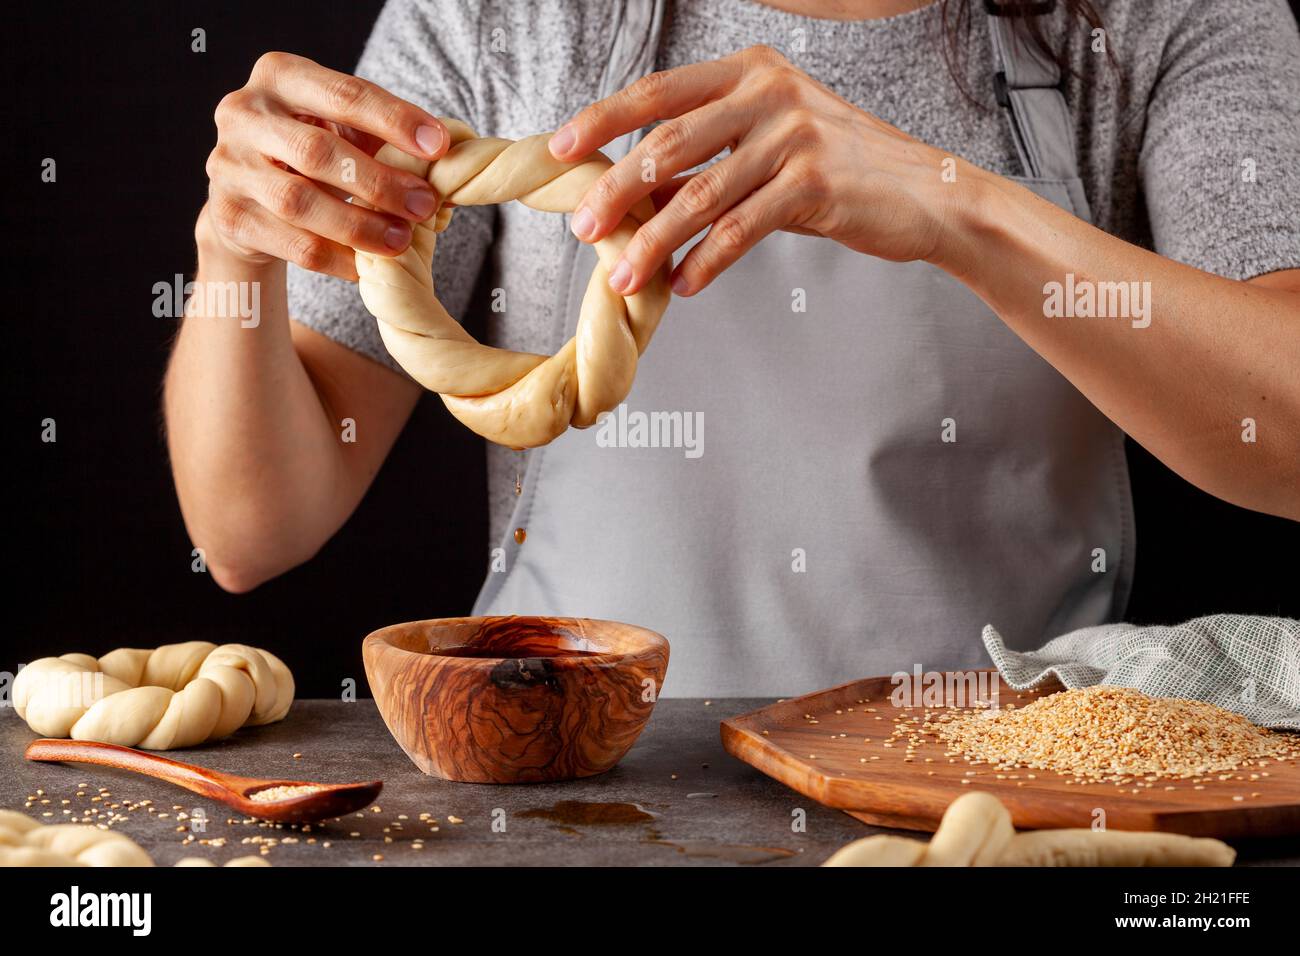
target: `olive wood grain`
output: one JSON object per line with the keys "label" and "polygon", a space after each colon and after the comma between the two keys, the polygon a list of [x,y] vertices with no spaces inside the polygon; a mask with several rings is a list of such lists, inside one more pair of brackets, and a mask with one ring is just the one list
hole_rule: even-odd
{"label": "olive wood grain", "polygon": [[[258,779],[234,775],[107,743],[58,739],[36,739],[27,746],[24,756],[31,761],[85,763],[125,770],[162,780],[222,803],[246,815],[273,822],[302,823],[340,816],[358,810],[372,802],[382,790],[382,781],[344,784],[330,784],[308,781]],[[277,801],[257,802],[249,798],[252,793],[276,786],[310,786],[324,788],[306,795]]]}
{"label": "olive wood grain", "polygon": [[[1161,780],[1122,787],[1109,783],[1077,784],[1071,776],[1043,770],[998,771],[986,764],[975,766],[958,756],[950,763],[944,745],[929,738],[908,763],[905,741],[882,747],[900,713],[921,714],[925,708],[898,708],[890,700],[895,685],[890,677],[874,677],[777,703],[721,723],[722,743],[729,753],[808,797],[877,826],[933,831],[951,800],[971,790],[989,790],[1007,806],[1018,829],[1091,827],[1100,809],[1110,829],[1170,832],[1223,839],[1300,833],[1300,768],[1295,761],[1269,761],[1268,778],[1250,779],[1256,768],[1243,769],[1220,781],[1217,773],[1198,779]],[[1020,707],[1063,688],[1055,683],[1024,692],[1016,692],[998,678],[999,702]]]}
{"label": "olive wood grain", "polygon": [[645,727],[661,688],[669,658],[669,642],[654,631],[621,623],[586,619],[512,616],[438,619],[391,626],[370,634],[362,644],[365,668],[378,708],[393,737],[421,771],[437,777],[463,782],[512,783],[567,780],[599,774],[616,765]]}

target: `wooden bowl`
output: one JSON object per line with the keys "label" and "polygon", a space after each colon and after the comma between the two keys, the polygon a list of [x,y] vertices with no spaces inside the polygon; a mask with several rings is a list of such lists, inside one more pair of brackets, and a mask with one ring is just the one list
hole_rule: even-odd
{"label": "wooden bowl", "polygon": [[504,783],[557,781],[597,775],[613,767],[631,747],[651,714],[667,669],[670,648],[665,638],[650,630],[616,622],[571,618],[509,616],[449,618],[394,625],[369,634],[362,647],[368,681],[384,721],[399,745],[423,772],[444,779],[465,782]]}

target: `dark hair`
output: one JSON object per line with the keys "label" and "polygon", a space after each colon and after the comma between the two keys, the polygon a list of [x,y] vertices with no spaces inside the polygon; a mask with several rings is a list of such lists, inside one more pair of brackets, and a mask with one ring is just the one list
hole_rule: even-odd
{"label": "dark hair", "polygon": [[[963,58],[968,42],[972,18],[972,6],[979,5],[982,15],[985,10],[996,10],[997,14],[1011,19],[1018,38],[1031,44],[1057,65],[1063,76],[1073,75],[1067,49],[1054,46],[1044,27],[1044,14],[1050,13],[1059,5],[1074,19],[1086,25],[1089,30],[1104,29],[1103,21],[1090,0],[938,0],[942,34],[941,45],[944,58],[950,72],[963,94],[973,102],[979,103],[966,84]],[[1108,61],[1115,66],[1113,51],[1108,40],[1106,47]]]}

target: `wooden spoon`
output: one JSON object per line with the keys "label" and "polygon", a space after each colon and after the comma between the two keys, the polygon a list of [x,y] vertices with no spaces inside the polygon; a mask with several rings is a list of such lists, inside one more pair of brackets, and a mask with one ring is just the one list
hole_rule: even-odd
{"label": "wooden spoon", "polygon": [[[248,778],[175,761],[155,754],[106,743],[57,739],[36,739],[27,746],[24,756],[32,761],[86,763],[122,769],[163,780],[227,805],[244,814],[273,822],[302,823],[337,817],[358,810],[374,801],[382,789],[382,781],[345,784],[329,784],[303,781]],[[249,798],[256,792],[278,786],[310,786],[318,789],[302,795],[274,801],[255,801]]]}

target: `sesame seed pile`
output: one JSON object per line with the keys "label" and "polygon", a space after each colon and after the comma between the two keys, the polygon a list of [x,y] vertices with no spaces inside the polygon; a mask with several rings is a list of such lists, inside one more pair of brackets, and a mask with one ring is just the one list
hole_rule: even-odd
{"label": "sesame seed pile", "polygon": [[1107,783],[1137,777],[1148,779],[1185,778],[1266,765],[1269,761],[1300,756],[1300,745],[1294,737],[1258,728],[1245,718],[1208,703],[1171,698],[1154,698],[1129,688],[1101,685],[1051,694],[1019,709],[950,712],[934,716],[929,728],[953,751],[1003,770],[1025,768],[1048,770]]}
{"label": "sesame seed pile", "polygon": [[326,787],[315,785],[281,785],[260,790],[248,795],[251,801],[257,803],[268,803],[300,797],[323,791]]}

